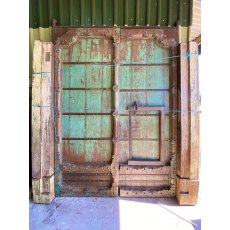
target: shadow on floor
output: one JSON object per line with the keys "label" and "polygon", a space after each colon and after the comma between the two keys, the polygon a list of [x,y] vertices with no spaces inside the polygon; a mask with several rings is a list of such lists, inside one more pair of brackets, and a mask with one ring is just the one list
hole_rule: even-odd
{"label": "shadow on floor", "polygon": [[197,226],[194,226],[194,229],[197,230],[201,230],[201,219],[196,219],[198,220],[192,220],[192,222]]}

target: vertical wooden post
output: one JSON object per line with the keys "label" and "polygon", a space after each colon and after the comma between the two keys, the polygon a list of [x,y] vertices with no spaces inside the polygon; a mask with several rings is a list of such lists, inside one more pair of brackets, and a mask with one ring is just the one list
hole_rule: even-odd
{"label": "vertical wooden post", "polygon": [[120,70],[120,29],[116,29],[115,28],[113,37],[114,41],[114,60],[115,68],[114,66],[115,72],[114,76],[115,78],[115,84],[113,87],[115,94],[115,100],[114,125],[114,139],[113,137],[114,146],[113,150],[114,150],[112,162],[111,167],[111,171],[113,179],[113,181],[111,191],[111,195],[116,196],[118,196],[119,176],[119,162],[118,147],[119,123],[118,125],[119,113],[119,90]]}
{"label": "vertical wooden post", "polygon": [[[176,196],[180,205],[193,205],[197,204],[199,183],[198,179],[199,169],[199,96],[198,73],[198,60],[197,56],[198,52],[198,45],[194,42],[190,42],[188,46],[185,42],[181,44],[181,68],[180,83],[181,87],[180,98],[181,113],[179,121],[180,133],[181,139],[180,148],[178,152],[177,173],[176,192]],[[186,55],[188,51],[189,55]]]}
{"label": "vertical wooden post", "polygon": [[189,163],[190,165],[189,158],[189,103],[189,70],[189,61],[187,57],[186,58],[186,53],[188,50],[187,44],[183,42],[180,46],[180,52],[181,56],[180,61],[180,65],[181,69],[180,74],[180,96],[179,94],[180,100],[180,123],[181,121],[180,128],[180,151],[178,152],[177,161],[177,175],[178,175],[182,178],[189,178]]}
{"label": "vertical wooden post", "polygon": [[33,62],[33,71],[32,94],[32,176],[33,198],[34,203],[50,203],[54,198],[54,166],[54,125],[52,117],[53,103],[53,84],[54,80],[53,73],[53,44],[49,42],[34,41]]}
{"label": "vertical wooden post", "polygon": [[199,88],[198,67],[198,46],[196,42],[190,42],[189,44],[190,60],[190,67],[189,65],[190,73],[190,99],[189,108],[191,112],[190,115],[190,179],[197,180],[198,180],[199,172],[199,113],[200,115],[199,108]]}
{"label": "vertical wooden post", "polygon": [[178,139],[177,138],[177,103],[178,79],[177,72],[178,64],[176,56],[177,56],[177,47],[172,47],[171,50],[170,55],[175,58],[170,59],[170,68],[171,66],[170,73],[171,78],[170,80],[170,84],[171,88],[170,93],[170,107],[172,111],[168,114],[170,114],[171,134],[171,168],[172,166],[170,177],[170,184],[172,193],[175,194],[176,186],[176,163],[177,143]]}
{"label": "vertical wooden post", "polygon": [[61,177],[62,175],[60,171],[60,165],[62,162],[62,139],[61,141],[62,133],[62,115],[61,111],[62,107],[62,60],[61,47],[59,43],[58,42],[55,46],[55,84],[54,82],[55,88],[55,183],[56,181],[55,188],[55,192],[56,196],[60,196],[61,188],[61,184],[60,184],[62,180]]}

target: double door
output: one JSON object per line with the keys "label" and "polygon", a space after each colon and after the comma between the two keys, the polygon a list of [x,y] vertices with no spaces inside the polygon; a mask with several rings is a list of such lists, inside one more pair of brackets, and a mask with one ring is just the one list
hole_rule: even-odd
{"label": "double door", "polygon": [[[172,53],[170,47],[166,48],[161,47],[155,36],[155,30],[119,29],[74,29],[71,33],[67,33],[61,37],[63,43],[59,48],[57,63],[56,86],[60,87],[60,92],[55,101],[61,108],[61,113],[56,119],[56,123],[59,123],[58,131],[60,136],[59,151],[56,151],[56,168],[55,177],[56,195],[67,196],[149,196],[173,196],[175,192],[172,188],[174,184],[175,157],[172,148],[172,142],[175,146],[175,115],[174,111],[176,98],[172,91],[176,82],[175,65],[170,58]],[[67,39],[68,44],[64,44]]]}

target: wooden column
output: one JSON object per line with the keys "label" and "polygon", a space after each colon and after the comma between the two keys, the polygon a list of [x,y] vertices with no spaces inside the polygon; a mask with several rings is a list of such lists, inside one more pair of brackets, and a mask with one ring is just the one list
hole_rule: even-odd
{"label": "wooden column", "polygon": [[114,135],[113,142],[114,144],[111,168],[112,178],[113,176],[113,181],[111,191],[111,195],[114,196],[118,196],[119,176],[119,163],[118,144],[119,126],[118,122],[119,116],[119,90],[120,70],[120,30],[116,29],[113,36],[114,42],[114,61],[113,61],[115,65],[114,70],[114,81],[115,85],[113,87],[115,95],[114,105],[115,107],[115,112],[113,113],[114,117]]}
{"label": "wooden column", "polygon": [[61,188],[62,175],[60,170],[60,166],[62,162],[62,112],[61,114],[62,106],[62,58],[60,42],[58,41],[56,45],[55,46],[55,84],[54,82],[55,88],[55,146],[55,194],[56,196],[60,196]]}
{"label": "wooden column", "polygon": [[182,110],[180,114],[179,125],[180,129],[179,129],[181,141],[180,146],[178,153],[177,170],[177,179],[176,186],[177,184],[176,194],[179,204],[184,205],[194,205],[197,203],[199,183],[199,114],[199,95],[198,72],[198,47],[196,42],[190,42],[189,45],[185,43],[181,43],[181,55],[180,64],[181,68],[180,81],[180,109]]}
{"label": "wooden column", "polygon": [[53,46],[51,42],[34,41],[33,60],[33,69],[32,92],[32,179],[33,201],[36,203],[50,203],[54,198],[54,133],[53,110],[53,85],[54,81],[53,72]]}
{"label": "wooden column", "polygon": [[170,72],[170,84],[171,88],[170,93],[170,107],[172,111],[170,113],[171,134],[171,169],[170,180],[171,190],[175,197],[176,185],[176,163],[177,143],[177,113],[177,95],[178,87],[177,89],[178,83],[178,76],[177,72],[178,64],[176,56],[178,55],[177,52],[177,47],[172,47],[170,51],[170,55],[175,58],[170,59],[170,67],[171,65]]}
{"label": "wooden column", "polygon": [[181,177],[182,178],[189,178],[189,164],[190,166],[189,157],[189,103],[189,60],[186,56],[186,52],[188,51],[188,48],[186,43],[182,43],[180,46],[180,55],[181,53],[180,62],[180,88],[179,99],[180,103],[179,106],[180,114],[179,112],[180,120],[180,125],[179,123],[180,131],[179,129],[180,138],[178,138],[180,147],[180,150],[178,151],[177,162],[177,175]]}

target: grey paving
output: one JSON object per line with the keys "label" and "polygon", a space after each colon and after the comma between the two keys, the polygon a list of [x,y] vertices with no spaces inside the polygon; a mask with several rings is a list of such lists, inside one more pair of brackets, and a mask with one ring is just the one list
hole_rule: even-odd
{"label": "grey paving", "polygon": [[[147,229],[158,230],[164,229],[171,230],[177,229],[178,230],[200,230],[201,226],[200,205],[192,206],[178,206],[176,200],[172,198],[160,198],[156,199],[150,198],[106,198],[84,197],[66,197],[62,198],[56,198],[50,205],[34,204],[31,200],[29,205],[30,211],[30,230],[134,230],[138,229],[149,230]],[[193,225],[189,222],[195,223]]]}

